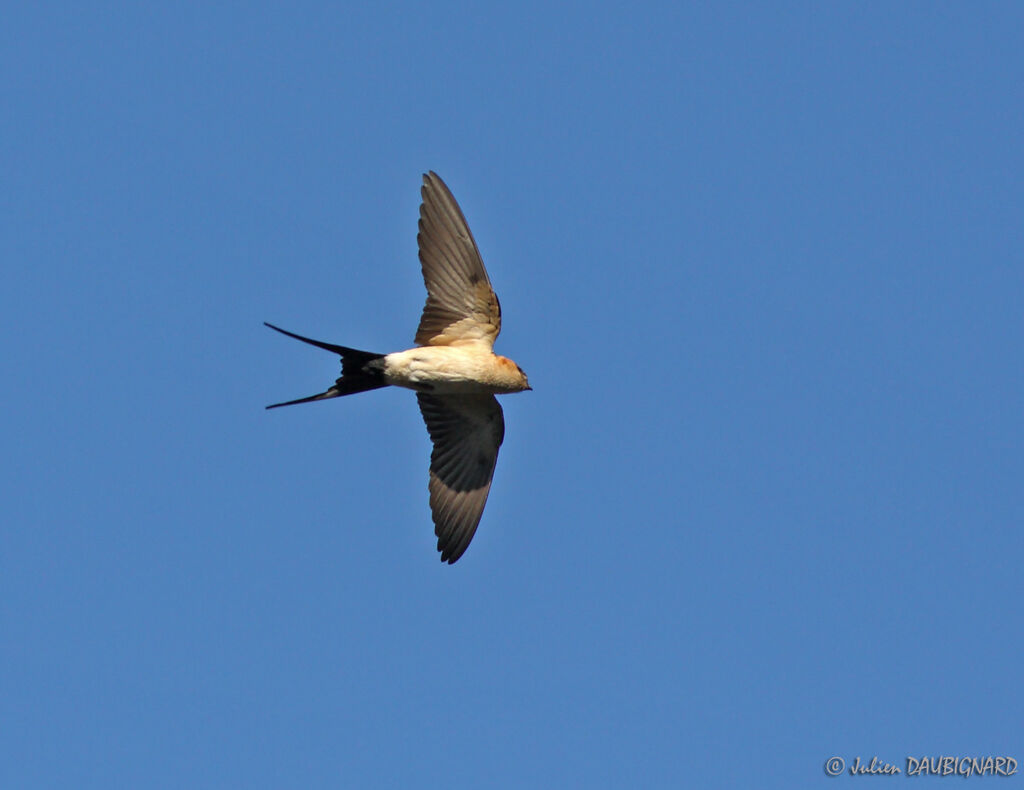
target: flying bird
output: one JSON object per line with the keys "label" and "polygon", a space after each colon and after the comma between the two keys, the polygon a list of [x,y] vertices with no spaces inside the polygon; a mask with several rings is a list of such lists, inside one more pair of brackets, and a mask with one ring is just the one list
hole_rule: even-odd
{"label": "flying bird", "polygon": [[271,405],[268,409],[338,397],[389,386],[414,389],[432,444],[429,479],[430,505],[442,562],[454,563],[464,554],[478,527],[487,498],[504,432],[503,411],[494,395],[531,390],[526,374],[514,361],[493,353],[493,344],[501,329],[501,308],[462,210],[441,178],[432,171],[424,175],[417,238],[421,268],[428,295],[414,340],[416,348],[381,355],[306,338],[267,323],[268,327],[290,337],[340,355],[343,373],[330,388],[319,394]]}

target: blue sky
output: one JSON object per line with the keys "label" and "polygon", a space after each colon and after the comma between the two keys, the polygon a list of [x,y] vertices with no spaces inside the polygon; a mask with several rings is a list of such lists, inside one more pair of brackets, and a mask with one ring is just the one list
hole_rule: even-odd
{"label": "blue sky", "polygon": [[[1017,4],[847,3],[699,4],[439,3],[25,4],[7,9],[0,37],[0,239],[3,348],[0,575],[0,783],[9,788],[438,787],[837,787],[857,780],[824,776],[826,758],[1008,755],[1022,760],[1024,377],[1022,373],[1024,14]],[[424,298],[414,242],[421,173],[431,168],[444,176],[466,213],[505,311],[498,348],[525,368],[535,391],[503,398],[507,432],[485,518],[467,555],[451,568],[438,562],[427,502],[428,438],[411,392],[388,390],[268,413],[263,405],[323,390],[337,375],[337,359],[265,330],[264,319],[315,338],[381,352],[409,346]]]}

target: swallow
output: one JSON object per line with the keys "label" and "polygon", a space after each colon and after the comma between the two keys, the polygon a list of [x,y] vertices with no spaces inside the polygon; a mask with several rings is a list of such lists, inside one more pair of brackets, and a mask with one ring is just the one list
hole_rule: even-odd
{"label": "swallow", "polygon": [[419,259],[428,296],[414,340],[415,348],[382,355],[310,339],[266,323],[268,327],[287,336],[341,356],[342,374],[331,387],[319,394],[271,405],[267,409],[334,398],[389,386],[413,389],[432,444],[429,477],[429,500],[441,562],[454,563],[464,554],[477,530],[490,489],[499,449],[504,437],[504,416],[495,395],[531,390],[526,374],[515,362],[492,351],[501,327],[501,308],[464,215],[447,186],[432,170],[423,177],[417,239]]}

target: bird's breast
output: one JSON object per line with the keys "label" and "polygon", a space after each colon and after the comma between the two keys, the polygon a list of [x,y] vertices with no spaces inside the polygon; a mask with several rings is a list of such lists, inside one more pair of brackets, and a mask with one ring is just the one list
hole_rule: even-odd
{"label": "bird's breast", "polygon": [[511,372],[517,370],[514,362],[481,349],[440,346],[416,348],[390,354],[385,357],[385,376],[389,383],[425,392],[448,393],[488,392],[497,393],[514,391],[510,386]]}

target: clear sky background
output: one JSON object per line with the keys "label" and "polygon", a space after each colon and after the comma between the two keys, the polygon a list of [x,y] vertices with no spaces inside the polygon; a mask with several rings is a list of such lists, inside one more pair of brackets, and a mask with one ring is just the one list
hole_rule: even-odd
{"label": "clear sky background", "polygon": [[[0,34],[0,328],[2,332],[0,503],[0,784],[5,788],[291,788],[840,787],[862,780],[824,776],[829,756],[904,763],[907,755],[1011,755],[1024,762],[1024,536],[1024,316],[1024,13],[1018,3],[438,3],[52,3],[7,5]],[[507,430],[488,507],[470,551],[453,567],[439,563],[427,501],[428,438],[412,393],[393,389],[266,413],[265,404],[319,392],[338,375],[338,359],[265,330],[264,319],[309,336],[379,352],[409,347],[424,299],[415,242],[421,173],[441,173],[464,208],[505,311],[497,349],[525,368],[535,391],[503,398]]]}

